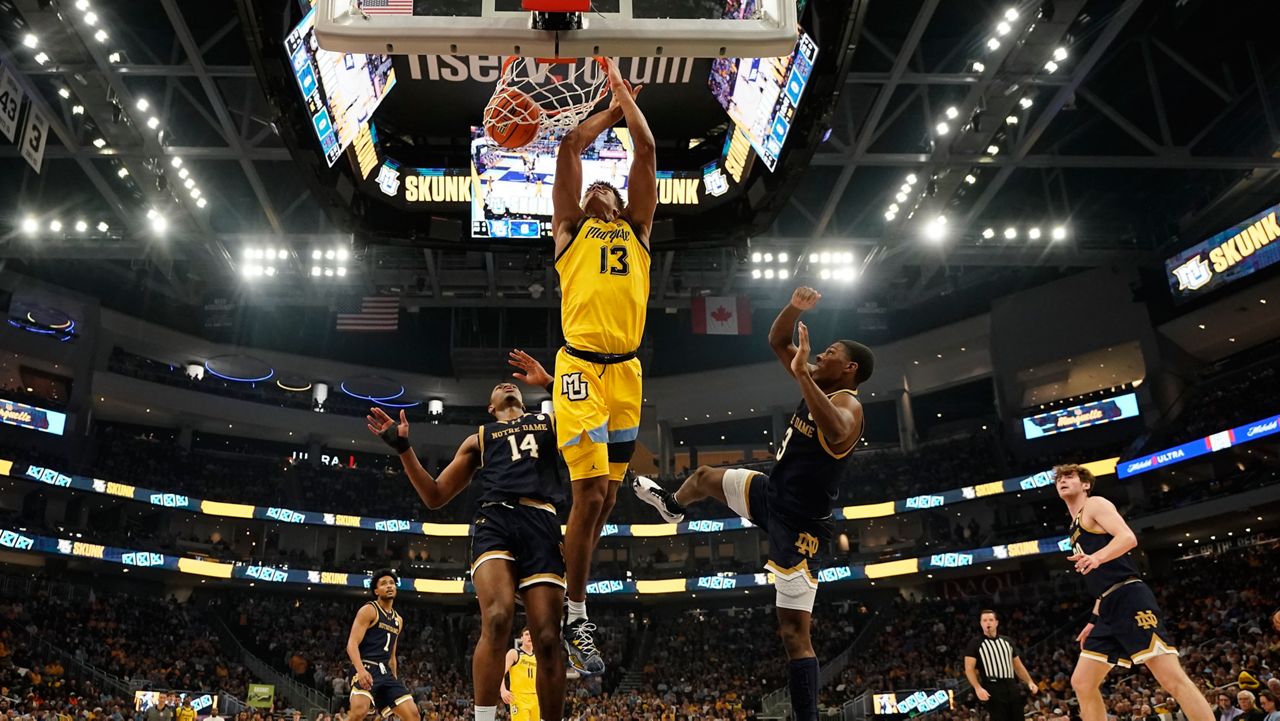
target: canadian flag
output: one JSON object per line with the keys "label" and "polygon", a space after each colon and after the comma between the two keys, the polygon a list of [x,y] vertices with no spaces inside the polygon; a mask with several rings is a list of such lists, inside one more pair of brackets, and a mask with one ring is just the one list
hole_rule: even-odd
{"label": "canadian flag", "polygon": [[694,334],[739,335],[751,335],[751,314],[749,300],[744,296],[705,297],[699,296],[692,299],[692,325]]}

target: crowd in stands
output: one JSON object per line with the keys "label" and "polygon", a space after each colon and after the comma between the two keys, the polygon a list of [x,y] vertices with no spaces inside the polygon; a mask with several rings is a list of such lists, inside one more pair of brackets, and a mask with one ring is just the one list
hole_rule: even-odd
{"label": "crowd in stands", "polygon": [[1240,367],[1210,368],[1208,372],[1213,374],[1192,385],[1185,393],[1180,405],[1182,412],[1171,416],[1159,427],[1144,446],[1145,450],[1155,450],[1173,446],[1276,414],[1280,404],[1276,389],[1280,387],[1280,352],[1269,356],[1265,355]]}
{"label": "crowd in stands", "polygon": [[[856,659],[824,693],[825,702],[835,705],[863,692],[944,688],[956,685],[957,709],[939,712],[939,721],[971,721],[977,717],[977,701],[963,680],[963,648],[969,639],[979,634],[978,611],[990,607],[1000,612],[1000,633],[1013,638],[1023,660],[1041,690],[1027,702],[1033,721],[1078,717],[1070,677],[1078,658],[1074,638],[1087,620],[1089,604],[1082,592],[1073,597],[1058,589],[1041,602],[993,603],[991,599],[935,600],[918,603],[900,601],[873,641],[853,655]],[[1243,698],[1265,690],[1280,691],[1280,637],[1267,620],[1278,604],[1271,572],[1280,556],[1280,548],[1273,544],[1183,562],[1150,581],[1164,613],[1170,638],[1179,648],[1184,668],[1209,699],[1231,708]],[[1158,686],[1145,668],[1130,670],[1116,668],[1103,689],[1112,721],[1180,721],[1178,704]]]}

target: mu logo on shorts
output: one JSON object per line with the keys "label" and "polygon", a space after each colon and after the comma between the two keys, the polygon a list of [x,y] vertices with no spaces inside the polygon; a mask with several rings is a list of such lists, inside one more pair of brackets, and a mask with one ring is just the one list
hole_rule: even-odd
{"label": "mu logo on shorts", "polygon": [[1151,610],[1142,610],[1135,614],[1135,621],[1140,628],[1146,630],[1155,629],[1158,625],[1158,618]]}
{"label": "mu logo on shorts", "polygon": [[800,554],[811,558],[816,556],[819,543],[817,538],[811,534],[803,532],[798,534],[795,547]]}
{"label": "mu logo on shorts", "polygon": [[580,372],[567,373],[561,377],[562,389],[562,393],[569,401],[579,401],[587,398],[589,385],[582,377]]}

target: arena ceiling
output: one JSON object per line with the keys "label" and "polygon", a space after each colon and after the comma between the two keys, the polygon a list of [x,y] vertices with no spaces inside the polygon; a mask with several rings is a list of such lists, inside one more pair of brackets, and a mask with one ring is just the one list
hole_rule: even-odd
{"label": "arena ceiling", "polygon": [[[1099,265],[1154,265],[1178,242],[1199,239],[1272,201],[1280,185],[1279,60],[1268,35],[1280,15],[1269,3],[1216,3],[1209,0],[1054,0],[1013,4],[952,0],[868,0],[862,7],[830,131],[787,200],[744,245],[661,250],[654,261],[654,306],[683,307],[691,293],[744,293],[764,303],[779,302],[792,284],[751,278],[750,252],[787,252],[793,259],[824,250],[852,252],[858,275],[833,302],[904,309],[934,301],[980,305],[996,294]],[[454,242],[362,243],[348,213],[301,180],[299,153],[319,153],[316,145],[281,137],[281,110],[268,99],[242,21],[243,2],[191,3],[174,0],[94,0],[85,11],[78,0],[0,0],[0,61],[50,123],[41,172],[33,172],[15,144],[0,143],[1,255],[8,267],[94,294],[128,288],[191,306],[214,294],[242,296],[244,305],[329,305],[336,295],[393,290],[410,306],[555,306],[548,248],[471,247]],[[247,284],[239,273],[245,246],[288,245],[291,265],[314,247],[352,246],[360,251],[347,278],[314,283],[301,272],[290,282]],[[1007,37],[997,27],[1012,6],[1021,18]],[[164,208],[165,232],[156,232],[153,208]],[[909,175],[917,176],[905,202],[896,199]],[[37,233],[23,232],[27,218],[37,219]]]}

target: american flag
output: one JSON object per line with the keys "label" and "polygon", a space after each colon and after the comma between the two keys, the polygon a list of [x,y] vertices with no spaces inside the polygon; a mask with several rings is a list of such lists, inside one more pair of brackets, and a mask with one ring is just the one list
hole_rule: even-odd
{"label": "american flag", "polygon": [[392,332],[398,329],[399,297],[380,295],[362,297],[358,304],[351,302],[344,306],[339,307],[335,318],[337,331],[344,331]]}
{"label": "american flag", "polygon": [[367,15],[413,15],[413,0],[363,0],[359,3],[363,12]]}

